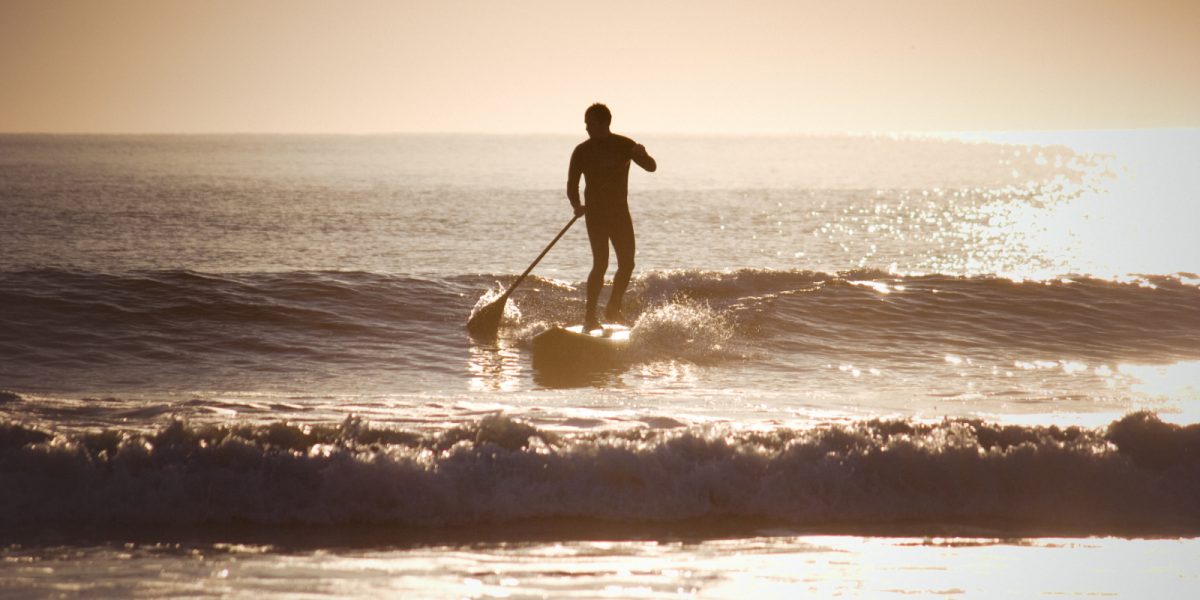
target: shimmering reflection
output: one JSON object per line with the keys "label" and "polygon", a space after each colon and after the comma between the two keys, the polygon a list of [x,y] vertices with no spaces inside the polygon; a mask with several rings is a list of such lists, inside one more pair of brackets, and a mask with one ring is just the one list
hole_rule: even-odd
{"label": "shimmering reflection", "polygon": [[1073,139],[1058,139],[1089,158],[1069,164],[1083,175],[1072,179],[1059,175],[1049,181],[1029,181],[1022,185],[990,192],[991,200],[952,207],[940,216],[947,217],[930,239],[950,250],[928,262],[928,270],[950,273],[996,274],[1017,279],[1046,279],[1073,273],[1108,279],[1121,279],[1138,274],[1195,273],[1200,267],[1200,248],[1194,242],[1200,222],[1200,205],[1195,200],[1200,191],[1200,140],[1184,131],[1154,139],[1154,144],[1142,137],[1119,133],[1089,133]]}
{"label": "shimmering reflection", "polygon": [[472,343],[469,347],[469,355],[467,369],[470,375],[468,381],[469,388],[473,391],[516,391],[520,388],[524,370],[520,361],[520,353],[514,342],[500,338],[493,344],[480,344]]}
{"label": "shimmering reflection", "polygon": [[679,361],[659,361],[640,365],[637,369],[637,373],[649,381],[644,387],[648,389],[663,388],[670,388],[677,385],[691,385],[695,383],[700,375],[696,372],[701,368],[692,363]]}
{"label": "shimmering reflection", "polygon": [[1,550],[6,586],[16,596],[58,596],[70,580],[72,593],[86,596],[273,595],[295,596],[443,598],[547,597],[562,598],[629,597],[664,598],[699,596],[707,598],[876,597],[945,596],[960,597],[1114,596],[1136,598],[1192,598],[1200,579],[1194,567],[1200,556],[1197,540],[1132,539],[869,538],[843,536],[800,536],[763,532],[756,537],[734,539],[518,542],[383,549],[350,546],[316,550],[301,548],[282,555],[270,546],[164,544],[85,547],[42,556],[16,545]]}
{"label": "shimmering reflection", "polygon": [[573,540],[379,549],[368,547],[293,551],[283,558],[269,547],[171,545],[80,548],[62,556],[32,557],[18,546],[4,550],[6,583],[18,595],[36,596],[62,590],[61,579],[78,582],[71,590],[84,595],[143,596],[199,595],[246,596],[257,594],[324,595],[339,597],[473,598],[524,597],[584,598],[611,597],[671,598],[698,596],[708,598],[875,597],[968,597],[1109,596],[1139,598],[1192,598],[1200,579],[1194,567],[1200,556],[1197,540],[1090,538],[1085,539],[919,538],[814,536],[761,532],[758,537],[723,539],[655,539],[620,541]]}
{"label": "shimmering reflection", "polygon": [[[761,218],[741,228],[768,254],[792,256],[808,269],[822,257],[837,257],[835,270],[880,268],[901,273],[936,273],[1041,280],[1068,275],[1083,275],[1116,280],[1135,274],[1195,273],[1200,267],[1200,252],[1194,242],[1200,217],[1200,205],[1194,201],[1200,190],[1200,138],[1186,132],[1151,139],[1120,133],[1097,133],[1077,139],[1054,139],[1055,145],[1028,145],[1039,140],[1009,140],[1017,144],[995,160],[997,169],[1008,169],[1008,176],[980,186],[881,189],[844,195],[825,194],[770,206],[764,196]],[[788,232],[777,242],[774,234]]]}
{"label": "shimmering reflection", "polygon": [[579,388],[586,387],[609,388],[618,388],[623,386],[621,375],[627,368],[627,364],[619,361],[606,361],[598,363],[558,364],[533,368],[533,382],[538,386],[551,389],[560,388]]}
{"label": "shimmering reflection", "polygon": [[1182,424],[1186,424],[1200,422],[1200,361],[1183,361],[1165,365],[1135,365],[1123,364],[1118,366],[1118,374],[1132,381],[1129,385],[1131,391],[1147,399],[1150,404],[1149,408],[1157,409],[1161,414],[1163,419]]}

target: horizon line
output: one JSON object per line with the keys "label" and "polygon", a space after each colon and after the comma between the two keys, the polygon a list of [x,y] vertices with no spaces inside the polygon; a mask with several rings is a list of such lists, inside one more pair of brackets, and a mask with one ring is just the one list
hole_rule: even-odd
{"label": "horizon line", "polygon": [[[637,131],[638,136],[692,137],[832,137],[921,136],[940,137],[960,135],[1051,133],[1118,132],[1139,132],[1200,130],[1200,126],[1182,126],[1062,128],[996,129],[899,130],[804,131],[772,132],[751,131],[743,132],[719,131],[688,132],[672,131]],[[115,137],[158,136],[342,136],[350,137],[427,136],[560,137],[577,135],[574,131],[536,131],[526,132],[504,131],[378,131],[371,132],[351,131],[102,131],[0,131],[0,136],[111,136]],[[580,131],[578,135],[586,136],[586,132]]]}

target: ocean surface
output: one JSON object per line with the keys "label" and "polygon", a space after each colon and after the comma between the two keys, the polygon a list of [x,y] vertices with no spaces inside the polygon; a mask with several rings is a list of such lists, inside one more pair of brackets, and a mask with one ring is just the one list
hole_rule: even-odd
{"label": "ocean surface", "polygon": [[753,137],[633,136],[659,161],[656,174],[632,169],[630,203],[637,234],[637,265],[626,303],[633,343],[612,363],[534,369],[530,339],[548,326],[581,322],[590,253],[582,223],[570,230],[510,298],[497,340],[471,340],[465,321],[517,277],[573,215],[564,194],[567,158],[582,136],[0,136],[0,596],[136,596],[678,597],[947,595],[1017,598],[1045,594],[1194,598],[1200,586],[1200,202],[1200,130],[988,134]]}

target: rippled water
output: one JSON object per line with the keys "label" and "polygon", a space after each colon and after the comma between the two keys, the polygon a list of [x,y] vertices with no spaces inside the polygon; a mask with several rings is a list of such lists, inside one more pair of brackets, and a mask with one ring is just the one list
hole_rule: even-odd
{"label": "rippled water", "polygon": [[[910,137],[646,138],[660,172],[631,176],[639,262],[627,301],[634,341],[613,365],[583,370],[533,368],[530,339],[549,325],[580,319],[589,257],[583,227],[570,231],[514,295],[496,341],[471,340],[463,327],[473,307],[511,282],[571,215],[561,186],[573,138],[458,136],[0,136],[0,455],[0,471],[17,492],[0,499],[0,521],[13,533],[4,553],[9,590],[101,594],[197,592],[199,580],[239,596],[263,589],[354,595],[397,589],[425,595],[663,595],[682,590],[720,596],[806,585],[817,591],[987,593],[993,584],[849,572],[839,562],[973,570],[998,559],[1081,568],[1082,557],[1156,555],[1167,577],[1127,567],[1136,582],[1170,596],[1195,583],[1180,565],[1196,555],[1200,375],[1200,255],[1193,240],[1200,138],[1194,131],[1015,135],[1001,141]],[[1126,583],[1049,577],[1031,592],[1129,593]],[[781,576],[788,561],[825,565],[805,576]],[[165,584],[144,575],[161,563],[172,577]],[[263,583],[278,573],[302,587]]]}

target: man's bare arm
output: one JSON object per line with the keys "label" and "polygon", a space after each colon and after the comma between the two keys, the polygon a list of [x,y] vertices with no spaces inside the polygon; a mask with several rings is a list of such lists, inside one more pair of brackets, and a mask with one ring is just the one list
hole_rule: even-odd
{"label": "man's bare arm", "polygon": [[657,165],[655,159],[649,155],[645,147],[640,144],[634,144],[632,151],[632,160],[646,171],[651,172],[656,171]]}
{"label": "man's bare arm", "polygon": [[578,163],[577,156],[573,153],[571,159],[569,169],[567,185],[567,195],[576,216],[584,215],[585,209],[580,199],[579,186],[581,175],[581,169]]}

